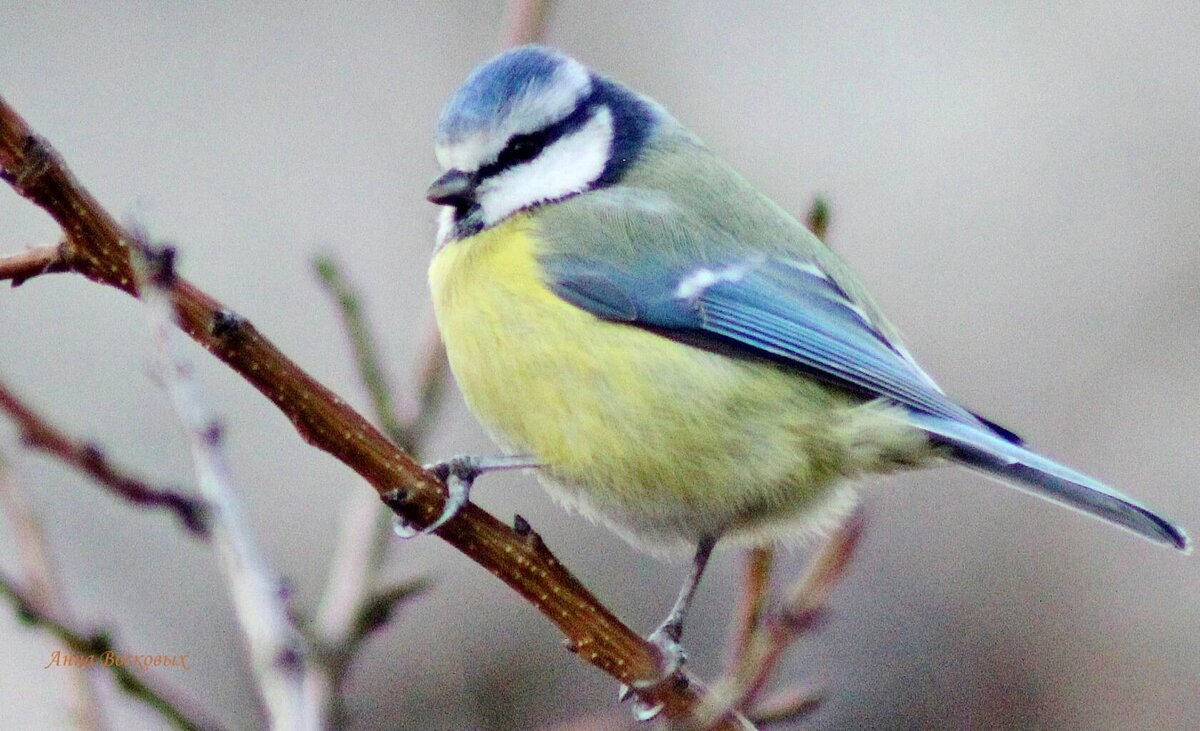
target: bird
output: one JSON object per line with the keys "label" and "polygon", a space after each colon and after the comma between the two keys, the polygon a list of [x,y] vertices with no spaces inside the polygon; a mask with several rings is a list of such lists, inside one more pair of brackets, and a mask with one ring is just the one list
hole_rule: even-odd
{"label": "bird", "polygon": [[560,503],[608,526],[638,547],[661,553],[692,552],[691,569],[667,617],[649,637],[664,651],[668,671],[681,665],[683,622],[715,545],[788,545],[836,525],[854,505],[853,483],[865,476],[955,463],[1131,531],[1156,543],[1186,551],[1190,542],[1181,528],[1111,487],[1034,451],[1015,434],[952,400],[921,367],[849,267],[793,216],[762,194],[657,102],[557,51],[534,44],[508,50],[480,65],[453,94],[439,115],[434,142],[442,173],[427,189],[426,199],[441,207],[436,245],[428,275],[435,313],[453,375],[468,407],[503,452],[497,457],[459,457],[434,467],[450,488],[446,510],[421,533],[437,531],[466,503],[474,479],[490,470],[530,469]]}

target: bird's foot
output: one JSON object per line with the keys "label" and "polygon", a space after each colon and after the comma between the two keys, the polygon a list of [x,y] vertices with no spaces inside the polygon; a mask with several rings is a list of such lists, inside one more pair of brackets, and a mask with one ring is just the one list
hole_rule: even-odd
{"label": "bird's foot", "polygon": [[480,458],[469,456],[458,456],[448,460],[425,466],[430,471],[446,483],[448,492],[443,511],[439,517],[423,529],[417,528],[398,514],[393,516],[393,532],[400,537],[406,539],[433,533],[456,515],[468,503],[471,489],[475,480],[483,471]]}
{"label": "bird's foot", "polygon": [[405,539],[434,533],[461,511],[469,501],[471,489],[475,480],[486,472],[538,467],[538,463],[531,458],[522,456],[484,457],[461,455],[448,460],[427,465],[426,469],[433,473],[446,484],[448,492],[443,511],[439,517],[423,529],[417,528],[398,514],[393,517],[393,532]]}
{"label": "bird's foot", "polygon": [[[654,645],[658,651],[660,660],[660,674],[652,680],[637,681],[629,685],[621,684],[617,699],[622,703],[636,693],[668,683],[686,682],[682,672],[686,659],[686,653],[680,641],[682,630],[682,622],[672,616],[647,637],[647,641]],[[663,704],[650,704],[639,697],[634,701],[633,712],[634,718],[638,721],[650,721],[662,711]]]}

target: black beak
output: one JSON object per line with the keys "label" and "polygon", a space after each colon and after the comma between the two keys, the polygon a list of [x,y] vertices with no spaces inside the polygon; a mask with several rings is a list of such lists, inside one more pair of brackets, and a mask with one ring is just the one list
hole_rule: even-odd
{"label": "black beak", "polygon": [[471,175],[453,168],[437,178],[428,188],[426,194],[427,200],[435,204],[449,206],[462,207],[472,204],[474,200],[475,185]]}

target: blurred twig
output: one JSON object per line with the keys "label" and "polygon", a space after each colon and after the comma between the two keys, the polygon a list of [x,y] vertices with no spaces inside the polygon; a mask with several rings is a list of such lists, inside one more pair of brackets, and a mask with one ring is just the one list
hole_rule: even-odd
{"label": "blurred twig", "polygon": [[[342,515],[334,557],[313,630],[325,661],[315,691],[329,709],[327,715],[335,729],[345,722],[340,688],[356,654],[369,635],[392,617],[397,606],[429,586],[427,581],[419,580],[378,592],[375,588],[391,532],[391,514],[374,496],[364,493],[353,495]],[[376,419],[388,437],[406,451],[419,457],[447,388],[448,370],[444,348],[432,318],[428,318],[424,327],[424,348],[418,370],[417,403],[408,409],[407,418],[402,419],[395,413],[392,392],[379,359],[375,338],[366,320],[359,292],[345,276],[339,263],[329,255],[318,257],[313,264],[321,281],[335,301],[352,347],[361,380],[370,397]]]}
{"label": "blurred twig", "polygon": [[153,708],[178,729],[191,730],[214,729],[219,727],[209,721],[199,721],[190,717],[178,704],[143,680],[132,670],[130,662],[105,662],[104,657],[126,658],[131,656],[116,648],[107,633],[95,632],[89,633],[75,629],[39,611],[37,603],[13,580],[0,572],[0,594],[12,603],[20,619],[34,627],[46,630],[75,654],[94,658],[97,665],[107,667],[121,690]]}
{"label": "blurred twig", "polygon": [[505,29],[501,39],[504,47],[510,47],[537,42],[543,38],[550,14],[551,0],[511,0],[507,4],[504,23]]}
{"label": "blurred twig", "polygon": [[278,731],[316,731],[324,725],[318,716],[322,710],[309,703],[304,678],[306,652],[285,606],[281,580],[271,571],[255,544],[251,528],[245,520],[222,448],[223,430],[202,399],[192,366],[183,356],[176,334],[175,310],[171,299],[175,276],[172,249],[153,249],[144,244],[137,255],[139,288],[160,361],[162,379],[172,403],[188,435],[199,489],[211,506],[213,543],[225,578],[230,588],[234,607],[250,650],[252,668],[274,729]]}
{"label": "blurred twig", "polygon": [[[803,636],[817,626],[824,614],[828,595],[843,577],[862,537],[865,519],[863,509],[859,506],[813,556],[803,576],[789,587],[779,607],[761,613],[757,622],[750,630],[739,632],[733,659],[724,677],[716,684],[713,695],[731,707],[739,709],[762,723],[792,720],[815,710],[820,701],[819,691],[804,684],[793,686],[764,700],[763,695],[785,653]],[[758,598],[764,594],[761,559],[752,559],[748,568],[745,593]],[[760,607],[766,600],[761,598],[752,601]]]}
{"label": "blurred twig", "polygon": [[[42,616],[56,615],[65,624],[74,624],[73,617],[62,590],[60,581],[47,545],[43,527],[22,493],[21,488],[7,467],[4,459],[0,455],[0,506],[12,527],[19,560],[24,575],[23,582],[26,588],[24,604]],[[73,666],[68,668],[70,691],[68,704],[75,726],[82,731],[100,731],[107,728],[98,690],[94,682],[94,669]],[[16,586],[10,586],[11,591],[17,591]]]}
{"label": "blurred twig", "polygon": [[[390,620],[399,604],[426,589],[429,582],[420,579],[383,590],[375,589],[391,533],[391,513],[368,493],[353,494],[342,514],[334,556],[312,631],[323,656],[322,666],[310,677],[314,694],[327,709],[327,718],[336,729],[345,722],[341,687],[357,653],[370,634]],[[416,372],[416,397],[403,419],[397,414],[396,402],[357,288],[347,279],[339,262],[329,254],[314,259],[314,267],[319,279],[334,300],[351,344],[361,382],[370,397],[375,418],[386,436],[406,452],[420,458],[447,389],[449,374],[444,346],[432,316],[427,316],[423,328],[421,356]],[[503,43],[510,46],[536,41],[544,32],[549,13],[549,0],[519,0],[508,3]]]}
{"label": "blurred twig", "polygon": [[824,198],[816,197],[813,202],[806,217],[805,222],[810,231],[823,241],[826,240],[831,213],[827,202]]}
{"label": "blurred twig", "polygon": [[743,589],[731,625],[731,637],[730,646],[727,656],[727,670],[730,671],[744,663],[757,633],[770,594],[770,575],[774,557],[774,549],[770,547],[757,547],[746,552]]}
{"label": "blurred twig", "polygon": [[18,398],[12,390],[0,381],[0,411],[6,412],[19,429],[24,443],[49,454],[84,473],[116,495],[133,504],[144,507],[159,507],[173,512],[190,532],[201,537],[207,537],[209,531],[206,506],[201,499],[187,496],[177,490],[155,487],[116,468],[105,456],[102,450],[94,444],[73,439],[51,424]]}
{"label": "blurred twig", "polygon": [[153,708],[176,727],[182,729],[216,728],[215,724],[193,718],[177,703],[139,677],[127,662],[104,661],[129,657],[116,649],[107,633],[79,630],[64,599],[46,544],[43,530],[4,462],[0,459],[0,504],[13,526],[16,545],[25,576],[23,583],[0,573],[0,593],[12,603],[21,622],[49,631],[67,650],[90,659],[90,666],[63,665],[73,678],[73,695],[70,705],[73,718],[80,729],[106,729],[99,701],[99,693],[93,682],[93,674],[107,668],[122,691]]}
{"label": "blurred twig", "polygon": [[25,252],[0,259],[0,281],[10,281],[13,288],[19,286],[29,279],[43,274],[67,271],[67,265],[57,246],[46,246],[31,249]]}
{"label": "blurred twig", "polygon": [[379,359],[377,345],[366,320],[359,293],[346,279],[340,265],[329,255],[321,255],[314,260],[314,269],[322,283],[335,300],[345,329],[349,337],[357,365],[360,379],[371,400],[376,419],[384,432],[399,446],[409,452],[413,451],[412,439],[406,427],[397,416],[390,387]]}

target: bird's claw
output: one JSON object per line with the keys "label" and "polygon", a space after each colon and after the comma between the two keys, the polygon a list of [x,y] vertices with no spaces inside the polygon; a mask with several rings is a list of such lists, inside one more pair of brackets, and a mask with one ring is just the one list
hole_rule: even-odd
{"label": "bird's claw", "polygon": [[483,460],[479,457],[468,455],[459,455],[447,460],[424,466],[426,470],[433,473],[442,481],[448,482],[452,476],[464,481],[469,484],[473,483],[484,471]]}
{"label": "bird's claw", "polygon": [[407,539],[422,535],[433,534],[461,511],[469,501],[470,491],[474,481],[483,471],[478,458],[470,456],[458,456],[449,460],[426,466],[426,469],[434,474],[446,484],[448,492],[443,511],[439,517],[423,529],[418,528],[398,514],[393,516],[393,532],[401,538]]}
{"label": "bird's claw", "polygon": [[[679,640],[681,630],[674,623],[666,622],[652,633],[647,639],[659,651],[661,672],[657,678],[650,680],[643,680],[621,685],[618,692],[618,701],[622,703],[638,692],[654,688],[666,682],[674,682],[679,679],[686,660],[686,653]],[[633,714],[636,721],[649,721],[657,717],[664,707],[662,703],[652,704],[639,697],[634,701]]]}

